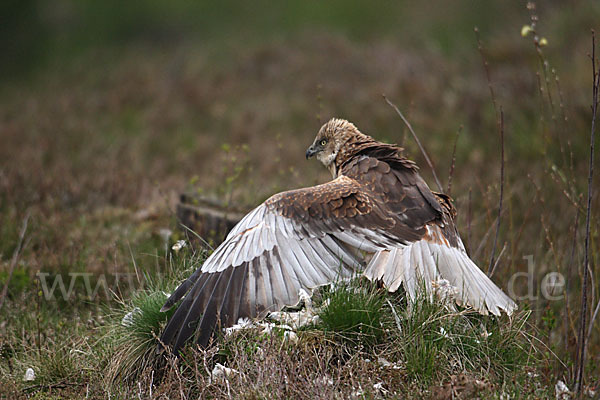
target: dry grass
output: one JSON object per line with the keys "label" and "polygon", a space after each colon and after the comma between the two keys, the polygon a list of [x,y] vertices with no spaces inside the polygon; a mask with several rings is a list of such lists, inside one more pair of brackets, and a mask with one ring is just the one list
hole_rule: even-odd
{"label": "dry grass", "polygon": [[[434,182],[420,153],[397,116],[380,97],[383,92],[405,113],[432,159],[444,187],[447,179],[442,172],[453,166],[452,191],[459,213],[459,227],[472,257],[483,267],[491,259],[500,190],[500,157],[495,114],[474,36],[461,47],[443,48],[444,33],[436,31],[435,21],[445,20],[430,10],[421,14],[416,6],[405,10],[414,20],[402,34],[349,39],[344,34],[309,30],[257,40],[245,46],[239,41],[206,45],[193,40],[151,45],[135,42],[117,47],[98,47],[64,62],[51,63],[28,80],[3,83],[0,101],[0,284],[6,280],[25,215],[31,216],[0,316],[0,394],[13,397],[106,397],[108,390],[98,384],[112,350],[97,346],[108,319],[105,305],[115,306],[110,293],[89,300],[83,280],[76,280],[71,299],[44,301],[35,274],[39,271],[52,273],[90,272],[93,285],[104,273],[111,288],[126,300],[142,286],[137,280],[115,287],[115,273],[167,273],[170,263],[164,247],[185,235],[177,230],[173,212],[178,192],[190,186],[243,206],[254,205],[276,191],[325,181],[329,174],[303,157],[320,124],[316,117],[344,116],[378,139],[401,143],[420,165],[427,182]],[[558,355],[546,366],[507,374],[495,381],[490,395],[521,380],[527,386],[527,371],[541,376],[543,385],[573,381],[583,245],[586,183],[589,149],[589,31],[600,12],[594,3],[581,0],[570,14],[550,4],[532,14],[540,16],[536,32],[550,43],[542,48],[532,35],[520,38],[521,26],[532,22],[525,9],[515,8],[489,32],[483,20],[479,26],[496,100],[504,109],[505,178],[501,223],[497,240],[495,281],[505,289],[514,273],[528,271],[525,256],[531,255],[535,263],[528,299],[518,301],[521,308],[532,312],[524,331]],[[485,375],[452,368],[424,383],[415,383],[411,374],[381,369],[374,361],[367,363],[361,352],[340,366],[338,348],[310,333],[292,350],[276,337],[257,338],[265,354],[264,360],[253,358],[235,345],[230,366],[242,372],[227,384],[208,383],[204,363],[216,356],[191,350],[184,377],[174,368],[152,394],[172,397],[204,391],[216,397],[241,396],[241,388],[249,385],[248,398],[266,397],[271,392],[291,397],[308,397],[318,392],[344,398],[360,386],[369,393],[379,377],[404,396],[434,387],[472,389]],[[548,300],[542,291],[543,278],[552,271],[568,277],[569,299]],[[590,267],[594,277],[598,277],[598,193],[591,200]],[[597,385],[600,345],[596,327],[589,341],[586,386]],[[148,398],[153,376],[148,370],[136,384],[107,389],[125,398],[137,392]],[[28,365],[37,369],[38,380],[31,384],[20,381]],[[598,304],[599,282],[594,278],[590,295],[591,310]],[[527,278],[516,279],[516,295],[528,295]],[[330,376],[335,385],[314,385],[323,376]],[[533,385],[524,391],[535,398],[538,388]],[[408,31],[424,36],[407,40]],[[463,127],[453,155],[457,129]],[[165,240],[163,228],[174,232]]]}
{"label": "dry grass", "polygon": [[[297,331],[296,340],[290,340],[284,329],[273,327],[269,333],[258,327],[239,331],[220,339],[208,351],[189,346],[179,360],[149,354],[143,363],[130,364],[121,351],[138,343],[132,333],[124,333],[131,344],[112,354],[112,363],[136,373],[134,382],[120,386],[116,380],[107,386],[113,396],[131,397],[136,396],[147,397],[164,395],[171,398],[365,398],[399,396],[404,398],[447,397],[450,390],[459,396],[546,396],[553,391],[546,378],[534,374],[551,363],[542,346],[531,337],[525,324],[530,312],[519,313],[510,323],[482,317],[470,311],[449,312],[443,304],[426,299],[417,299],[412,312],[408,312],[403,294],[391,296],[366,281],[357,280],[322,292],[318,296],[326,305],[318,313],[320,321]],[[155,340],[143,347],[148,351],[156,352]],[[392,318],[391,306],[398,319]],[[349,291],[355,296],[348,300]],[[354,314],[351,319],[344,314]],[[155,368],[160,362],[163,368]]]}

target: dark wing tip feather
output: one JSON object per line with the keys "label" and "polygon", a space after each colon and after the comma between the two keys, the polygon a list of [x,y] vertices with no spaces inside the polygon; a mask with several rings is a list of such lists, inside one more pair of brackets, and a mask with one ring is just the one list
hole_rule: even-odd
{"label": "dark wing tip feather", "polygon": [[193,274],[177,287],[175,291],[171,294],[164,304],[160,310],[162,312],[166,312],[176,304],[188,291],[197,281],[201,274],[201,268],[198,268]]}
{"label": "dark wing tip feather", "polygon": [[[176,352],[182,347],[184,342],[192,336],[196,330],[198,325],[199,319],[206,311],[206,307],[217,287],[223,275],[219,273],[205,273],[207,276],[206,281],[201,288],[193,290],[186,298],[180,308],[185,304],[186,306],[180,318],[174,321],[175,325],[174,330],[177,333],[167,341],[165,343],[173,345],[173,351]],[[189,296],[189,302],[187,298]]]}
{"label": "dark wing tip feather", "polygon": [[[206,273],[207,274],[201,274],[192,288],[169,320],[161,335],[160,340],[161,347],[164,346],[171,346],[181,330],[187,321],[189,313],[193,310],[196,301],[206,286],[210,284],[210,281],[214,279],[215,275]],[[172,351],[176,354],[178,349],[173,347]],[[183,286],[187,281],[182,284]]]}
{"label": "dark wing tip feather", "polygon": [[166,312],[172,308],[173,304],[167,304],[167,303],[161,307],[160,312],[162,313]]}
{"label": "dark wing tip feather", "polygon": [[[205,306],[201,317],[197,324],[196,332],[198,332],[198,336],[197,343],[203,348],[207,347],[215,332],[215,329],[222,317],[221,311],[224,303],[234,296],[230,291],[237,267],[230,267],[222,272]],[[178,339],[176,343],[177,347],[182,346],[189,337],[193,336],[194,332],[187,334]]]}
{"label": "dark wing tip feather", "polygon": [[[243,301],[242,292],[249,263],[244,263],[240,266],[227,268],[223,271],[211,273],[202,273],[197,281],[175,313],[168,322],[161,336],[160,341],[159,351],[163,351],[167,346],[173,354],[177,355],[179,351],[188,340],[196,334],[197,343],[202,347],[207,347],[215,333],[218,325],[229,326],[234,324],[240,314],[240,305]],[[253,317],[252,310],[242,311],[242,317]],[[180,287],[189,282],[185,281]]]}

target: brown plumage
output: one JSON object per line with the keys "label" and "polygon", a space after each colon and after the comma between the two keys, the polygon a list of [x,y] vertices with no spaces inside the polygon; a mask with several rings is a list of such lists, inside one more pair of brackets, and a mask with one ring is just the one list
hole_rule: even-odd
{"label": "brown plumage", "polygon": [[321,185],[276,194],[245,216],[200,268],[178,287],[163,307],[163,312],[183,299],[161,336],[161,342],[176,352],[193,335],[201,346],[207,345],[217,326],[226,327],[233,325],[241,318],[263,317],[269,312],[297,304],[300,289],[312,289],[360,271],[369,279],[381,281],[388,290],[395,291],[402,284],[412,300],[422,285],[431,294],[437,281],[445,279],[457,290],[456,303],[470,306],[485,314],[489,312],[499,315],[502,310],[509,314],[517,307],[468,257],[454,223],[456,212],[447,196],[431,191],[419,174],[415,163],[403,157],[399,146],[381,143],[362,133],[350,122],[340,119],[332,119],[322,127],[306,153],[307,158],[314,156],[326,166],[332,174],[333,180]]}

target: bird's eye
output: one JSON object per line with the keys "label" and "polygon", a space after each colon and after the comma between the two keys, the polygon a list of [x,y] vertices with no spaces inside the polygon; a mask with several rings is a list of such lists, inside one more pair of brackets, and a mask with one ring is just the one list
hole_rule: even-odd
{"label": "bird's eye", "polygon": [[325,146],[327,142],[328,141],[324,139],[322,140],[321,140],[320,144],[321,146]]}

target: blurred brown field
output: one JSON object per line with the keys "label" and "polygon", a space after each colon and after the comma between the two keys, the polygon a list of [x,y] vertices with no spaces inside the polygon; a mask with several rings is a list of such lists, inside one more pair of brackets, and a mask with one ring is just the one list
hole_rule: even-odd
{"label": "blurred brown field", "polygon": [[[2,6],[7,22],[0,45],[5,47],[0,88],[0,282],[5,283],[24,217],[31,216],[2,315],[11,322],[0,326],[0,337],[5,344],[15,340],[9,312],[29,312],[28,298],[37,291],[35,273],[81,271],[98,273],[133,272],[132,256],[141,268],[162,268],[164,247],[161,229],[172,230],[171,241],[184,237],[173,214],[179,193],[193,191],[220,199],[227,206],[249,208],[276,192],[323,182],[330,176],[318,163],[304,160],[304,152],[322,123],[334,116],[352,120],[362,131],[384,141],[402,144],[408,156],[417,161],[427,182],[435,188],[430,170],[399,116],[383,101],[383,93],[404,112],[430,155],[444,186],[448,184],[455,143],[456,147],[451,193],[459,212],[459,229],[473,259],[486,271],[491,257],[500,188],[500,140],[497,111],[503,109],[505,158],[504,206],[495,254],[498,260],[494,280],[505,289],[515,273],[528,271],[527,255],[536,264],[531,279],[515,279],[520,308],[533,310],[530,322],[539,329],[539,338],[564,362],[551,365],[552,375],[571,380],[579,317],[591,116],[591,28],[600,28],[600,3],[587,0],[538,2],[535,9],[523,2],[373,2],[290,3],[271,6],[265,2],[227,1],[218,6],[136,1],[127,6],[113,0],[103,4],[63,0],[51,5],[41,1],[10,2]],[[594,276],[590,298],[593,311],[598,303],[599,220],[597,212],[600,199],[596,192],[592,201],[590,269]],[[543,294],[543,278],[555,271],[570,281],[558,289],[560,300],[550,300]],[[588,375],[598,374],[600,339],[597,319],[588,349]],[[531,23],[534,16],[537,30],[523,37],[522,27]],[[478,27],[481,51],[473,28]],[[542,37],[548,45],[536,46]]]}

